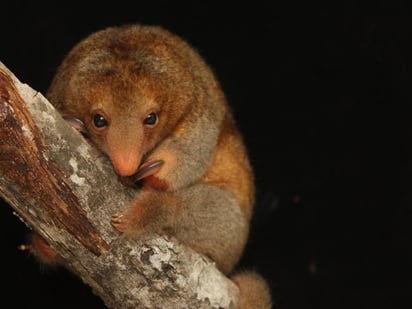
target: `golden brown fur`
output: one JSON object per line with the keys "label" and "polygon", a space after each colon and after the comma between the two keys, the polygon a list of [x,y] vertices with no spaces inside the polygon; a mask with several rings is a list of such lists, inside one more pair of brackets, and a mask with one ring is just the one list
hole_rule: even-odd
{"label": "golden brown fur", "polygon": [[[59,68],[47,94],[49,100],[64,114],[76,117],[83,121],[90,138],[110,159],[119,176],[126,177],[136,174],[141,164],[162,161],[162,165],[148,173],[143,180],[144,185],[129,208],[123,214],[113,214],[112,222],[115,228],[131,237],[152,231],[173,233],[181,242],[212,258],[223,273],[231,274],[243,252],[248,237],[255,192],[253,174],[242,138],[235,125],[230,109],[213,73],[197,52],[183,40],[160,27],[135,25],[103,29],[89,36],[72,49]],[[270,308],[270,292],[264,280],[255,273],[242,273],[233,278],[241,289],[240,308]]]}

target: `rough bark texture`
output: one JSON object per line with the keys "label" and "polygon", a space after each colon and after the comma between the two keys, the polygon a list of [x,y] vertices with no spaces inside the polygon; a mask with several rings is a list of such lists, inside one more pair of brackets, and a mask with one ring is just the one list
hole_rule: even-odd
{"label": "rough bark texture", "polygon": [[0,194],[11,206],[19,217],[31,228],[39,233],[64,259],[67,267],[76,274],[100,296],[109,308],[233,308],[238,295],[238,289],[232,282],[217,270],[212,261],[181,245],[175,240],[162,235],[147,235],[143,238],[135,241],[123,237],[109,224],[112,214],[120,212],[137,192],[124,186],[118,181],[108,160],[84,140],[81,135],[66,123],[59,114],[42,95],[19,81],[0,61]]}

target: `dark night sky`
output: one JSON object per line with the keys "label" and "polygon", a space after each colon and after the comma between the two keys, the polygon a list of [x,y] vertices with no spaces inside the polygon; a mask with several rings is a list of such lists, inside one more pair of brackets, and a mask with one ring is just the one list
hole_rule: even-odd
{"label": "dark night sky", "polygon": [[[139,2],[112,1],[104,5],[75,5],[58,1],[44,6],[35,2],[7,1],[1,5],[0,34],[0,60],[23,82],[44,94],[57,66],[69,48],[90,33],[108,26],[135,22],[161,25],[186,39],[195,46],[214,69],[233,108],[239,127],[244,134],[256,175],[257,201],[249,244],[239,267],[257,269],[269,282],[278,308],[286,309],[327,308],[411,308],[412,212],[405,204],[410,201],[406,179],[409,173],[406,154],[407,146],[400,141],[410,136],[410,126],[400,131],[400,122],[394,115],[409,97],[411,52],[409,48],[412,33],[411,21],[405,4],[400,1],[373,1],[371,6],[361,1],[345,1],[343,5],[326,6],[308,1],[303,6],[296,2],[289,6],[275,5],[270,1],[236,2],[236,7],[207,1],[159,1]],[[102,304],[79,279],[61,269],[44,271],[27,255],[17,250],[29,229],[12,214],[12,208],[3,202],[1,207],[0,240],[2,244],[2,301],[12,303],[14,307],[71,308],[75,307],[104,308]],[[396,169],[400,158],[401,194],[399,202]]]}

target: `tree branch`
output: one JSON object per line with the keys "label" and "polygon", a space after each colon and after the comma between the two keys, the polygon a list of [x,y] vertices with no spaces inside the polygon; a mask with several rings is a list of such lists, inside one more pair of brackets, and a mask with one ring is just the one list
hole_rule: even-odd
{"label": "tree branch", "polygon": [[137,192],[120,184],[108,159],[87,142],[78,132],[68,125],[42,94],[23,84],[0,62],[0,194],[29,227],[39,233],[64,260],[67,267],[93,289],[109,308],[233,308],[238,296],[238,289],[229,279],[219,272],[212,261],[179,244],[177,240],[161,235],[147,235],[138,240],[131,240],[124,237],[110,225],[111,214],[122,212]]}

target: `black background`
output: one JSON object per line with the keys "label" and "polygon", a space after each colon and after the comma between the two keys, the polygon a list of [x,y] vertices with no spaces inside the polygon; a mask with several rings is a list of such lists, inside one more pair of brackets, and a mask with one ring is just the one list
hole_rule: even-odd
{"label": "black background", "polygon": [[[412,250],[411,209],[405,206],[410,200],[406,178],[409,174],[406,142],[410,135],[410,129],[398,107],[410,102],[409,97],[411,51],[409,47],[412,27],[406,4],[400,1],[341,2],[330,1],[326,4],[306,1],[280,5],[275,1],[218,2],[200,1],[117,1],[76,4],[58,1],[45,4],[19,1],[3,1],[0,10],[0,60],[23,82],[44,93],[61,59],[75,43],[92,32],[108,26],[135,22],[161,25],[178,34],[194,45],[214,69],[233,108],[239,127],[244,134],[256,175],[257,203],[249,243],[239,267],[257,269],[270,283],[275,301],[275,308],[411,308],[411,266]],[[71,308],[75,307],[104,308],[103,303],[77,278],[63,270],[42,270],[32,258],[17,249],[28,231],[5,202],[0,208],[1,273],[0,278],[2,303],[9,303],[14,307]],[[398,192],[399,175],[401,179],[401,196]]]}

